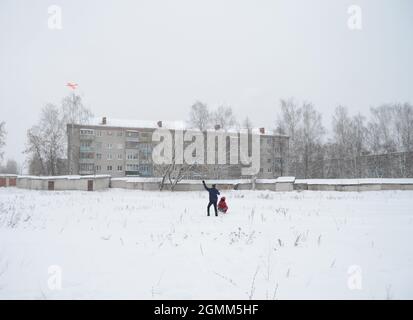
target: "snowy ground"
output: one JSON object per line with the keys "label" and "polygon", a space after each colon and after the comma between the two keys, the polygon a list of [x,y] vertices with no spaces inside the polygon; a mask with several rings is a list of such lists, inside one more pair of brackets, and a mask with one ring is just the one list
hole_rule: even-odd
{"label": "snowy ground", "polygon": [[113,189],[101,192],[55,192],[22,190],[14,188],[0,188],[0,298],[47,299],[76,298],[201,299],[330,299],[413,299],[413,191],[353,192],[296,192],[278,193],[262,191],[225,191],[231,211],[226,215],[206,217],[204,209],[207,201],[207,192],[153,192]]}

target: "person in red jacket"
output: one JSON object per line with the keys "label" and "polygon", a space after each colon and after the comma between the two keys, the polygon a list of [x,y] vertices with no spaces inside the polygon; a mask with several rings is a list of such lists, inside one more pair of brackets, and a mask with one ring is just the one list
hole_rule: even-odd
{"label": "person in red jacket", "polygon": [[221,198],[218,204],[218,211],[225,213],[227,212],[228,208],[228,207],[225,201],[225,197],[221,197]]}

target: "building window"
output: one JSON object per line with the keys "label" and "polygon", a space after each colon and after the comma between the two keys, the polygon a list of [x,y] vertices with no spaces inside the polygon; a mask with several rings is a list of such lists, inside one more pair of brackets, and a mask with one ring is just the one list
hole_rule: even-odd
{"label": "building window", "polygon": [[117,168],[118,171],[122,171],[122,166],[120,165],[118,165]]}
{"label": "building window", "polygon": [[80,159],[93,159],[94,157],[94,153],[90,152],[80,152]]}
{"label": "building window", "polygon": [[135,131],[127,131],[126,133],[126,137],[134,138],[138,138],[139,136],[139,132]]}
{"label": "building window", "polygon": [[107,160],[112,160],[113,159],[112,154],[107,154]]}
{"label": "building window", "polygon": [[96,155],[96,159],[99,160],[103,159],[102,158],[102,154],[101,153],[97,153]]}
{"label": "building window", "polygon": [[118,137],[124,136],[123,135],[122,131],[118,131],[117,134]]}
{"label": "building window", "polygon": [[93,172],[94,168],[94,164],[87,164],[84,163],[80,164],[80,171],[82,171]]}
{"label": "building window", "polygon": [[140,135],[141,138],[145,140],[147,140],[151,137],[150,136],[148,132],[141,132]]}
{"label": "building window", "polygon": [[102,132],[99,130],[97,131],[96,132],[96,136],[101,137],[102,136]]}
{"label": "building window", "polygon": [[272,172],[272,169],[270,168],[269,167],[267,171],[269,172]]}
{"label": "building window", "polygon": [[137,164],[127,164],[126,167],[127,171],[138,171],[139,167]]}
{"label": "building window", "polygon": [[268,158],[267,161],[267,163],[271,163],[271,158]]}
{"label": "building window", "polygon": [[137,160],[138,158],[138,153],[128,153],[127,156],[127,160]]}
{"label": "building window", "polygon": [[96,171],[101,171],[101,165],[96,165],[95,169],[96,167]]}
{"label": "building window", "polygon": [[139,165],[139,173],[143,175],[151,175],[151,166],[147,165]]}
{"label": "building window", "polygon": [[92,146],[92,141],[88,140],[84,140],[80,141],[80,147],[84,148],[88,148]]}
{"label": "building window", "polygon": [[140,155],[140,159],[142,159],[144,161],[149,161],[151,157],[152,153],[152,148],[150,144],[144,143],[139,145]]}
{"label": "building window", "polygon": [[112,165],[108,165],[107,167],[107,171],[112,171]]}
{"label": "building window", "polygon": [[80,129],[80,134],[83,135],[94,135],[94,130],[88,129]]}
{"label": "building window", "polygon": [[111,131],[107,131],[107,135],[109,136],[112,136],[113,134],[113,132]]}
{"label": "building window", "polygon": [[96,149],[101,149],[102,147],[102,142],[96,142]]}
{"label": "building window", "polygon": [[139,143],[134,141],[126,141],[126,148],[129,149],[135,149],[139,147]]}
{"label": "building window", "polygon": [[122,160],[122,154],[118,154],[117,158],[118,160]]}
{"label": "building window", "polygon": [[112,149],[113,146],[112,143],[107,143],[107,147],[108,149]]}

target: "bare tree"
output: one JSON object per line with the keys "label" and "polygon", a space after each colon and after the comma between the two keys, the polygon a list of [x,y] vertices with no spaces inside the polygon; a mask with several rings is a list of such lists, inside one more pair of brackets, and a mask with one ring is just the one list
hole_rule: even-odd
{"label": "bare tree", "polygon": [[352,161],[352,177],[358,178],[362,176],[361,169],[361,165],[360,160],[362,155],[367,153],[367,143],[366,139],[367,135],[367,129],[365,125],[365,117],[359,113],[352,117],[350,125],[350,149]]}
{"label": "bare tree", "polygon": [[42,110],[39,123],[28,130],[27,135],[28,139],[26,153],[30,155],[30,159],[35,159],[38,161],[42,176],[43,175],[57,175],[62,173],[61,162],[64,155],[65,131],[59,110],[55,105],[47,104]]}
{"label": "bare tree", "polygon": [[332,174],[333,177],[359,177],[360,175],[359,157],[365,152],[366,138],[367,130],[364,124],[365,119],[360,113],[351,118],[348,113],[348,109],[343,106],[338,106],[335,110],[332,120],[332,131],[333,129],[332,141],[328,146],[328,156],[330,160],[335,161],[336,165]]}
{"label": "bare tree", "polygon": [[294,100],[295,99],[291,98],[287,100],[281,99],[280,101],[281,107],[281,111],[279,115],[278,113],[276,126],[279,133],[287,134],[290,138],[290,141],[295,141],[296,136],[302,117],[302,110]]}
{"label": "bare tree", "polygon": [[236,126],[237,125],[237,121],[232,109],[232,107],[228,106],[219,106],[213,113],[212,118],[213,123],[214,121],[214,125],[219,125],[221,129],[226,130],[227,130]]}
{"label": "bare tree", "polygon": [[277,115],[276,130],[279,134],[285,134],[289,136],[289,152],[290,174],[305,178],[317,176],[322,174],[323,168],[324,149],[322,141],[325,130],[322,124],[322,119],[321,115],[314,107],[311,103],[304,102],[300,107],[293,98],[287,100],[281,99],[281,112]]}
{"label": "bare tree", "polygon": [[31,153],[33,154],[30,154],[27,160],[29,174],[32,175],[44,175],[45,169],[45,167],[42,161],[42,159],[40,159],[36,153]]}
{"label": "bare tree", "polygon": [[311,161],[315,164],[322,165],[315,160],[320,160],[320,154],[322,151],[322,138],[325,133],[325,130],[322,124],[322,118],[321,114],[317,111],[311,103],[303,103],[302,110],[302,126],[299,132],[299,136],[301,136],[299,145],[299,149],[302,156],[304,167],[304,178],[315,177],[314,171],[318,169],[310,166]]}
{"label": "bare tree", "polygon": [[376,154],[385,153],[395,152],[397,149],[397,144],[395,139],[394,122],[394,109],[389,105],[382,105],[378,107],[374,107],[370,109],[370,120],[368,124],[368,135],[369,147],[372,153]]}
{"label": "bare tree", "polygon": [[403,104],[396,104],[393,106],[394,110],[394,124],[396,136],[396,142],[398,150],[405,152],[413,150],[413,106],[407,102]]}
{"label": "bare tree", "polygon": [[299,175],[298,164],[300,162],[299,151],[299,129],[301,124],[302,114],[302,110],[299,105],[295,102],[293,98],[289,98],[288,100],[282,99],[280,101],[280,113],[277,114],[276,127],[276,132],[279,134],[284,134],[289,136],[289,154],[288,154],[290,166],[290,174],[297,176]]}
{"label": "bare tree", "polygon": [[1,123],[0,121],[0,162],[3,159],[4,151],[2,150],[5,145],[6,136],[5,123],[3,120]]}
{"label": "bare tree", "polygon": [[345,107],[340,105],[336,107],[336,108],[334,113],[332,117],[332,129],[333,133],[332,138],[332,142],[329,146],[329,159],[336,159],[336,164],[334,176],[340,177],[344,177],[347,172],[346,164],[347,164],[346,158],[352,157],[351,146],[351,120],[348,114],[348,109]]}
{"label": "bare tree", "polygon": [[178,183],[184,179],[197,172],[201,172],[201,170],[205,167],[201,164],[196,163],[190,164],[184,162],[179,164],[176,157],[175,148],[175,142],[172,145],[172,157],[170,163],[164,164],[158,164],[154,166],[155,175],[161,178],[159,186],[160,191],[164,190],[167,185],[172,192]]}
{"label": "bare tree", "polygon": [[199,101],[197,101],[191,106],[188,123],[191,128],[198,129],[201,131],[204,131],[208,129],[210,125],[211,115],[207,105]]}
{"label": "bare tree", "polygon": [[16,161],[12,159],[8,159],[5,166],[0,168],[0,172],[2,173],[9,174],[17,174],[18,172],[18,166]]}
{"label": "bare tree", "polygon": [[71,94],[67,96],[62,99],[62,121],[66,124],[87,124],[90,120],[93,115],[92,111],[84,105],[81,95],[76,95],[73,91]]}
{"label": "bare tree", "polygon": [[[74,93],[76,92],[72,92],[71,94],[63,98],[62,103],[62,120],[67,138],[65,141],[64,150],[65,156],[67,159],[67,167],[70,174],[72,174],[73,168],[72,163],[78,163],[79,157],[78,146],[74,146],[74,142],[68,140],[74,135],[69,132],[74,130],[74,124],[87,124],[90,120],[93,115],[92,111],[87,107],[84,104],[81,96]],[[71,146],[69,150],[68,145]]]}
{"label": "bare tree", "polygon": [[253,124],[249,117],[247,116],[242,123],[242,128],[245,129],[251,130],[253,126]]}

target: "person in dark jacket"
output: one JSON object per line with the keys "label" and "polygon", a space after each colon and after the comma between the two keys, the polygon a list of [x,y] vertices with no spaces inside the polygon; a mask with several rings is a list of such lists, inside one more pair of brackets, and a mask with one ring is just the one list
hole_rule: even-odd
{"label": "person in dark jacket", "polygon": [[202,180],[203,185],[206,190],[208,191],[209,195],[209,202],[207,208],[207,215],[210,216],[210,208],[212,204],[214,207],[215,212],[215,216],[218,216],[217,207],[218,195],[220,195],[220,192],[216,189],[216,185],[214,184],[213,183],[212,188],[208,188],[206,185],[204,180]]}

